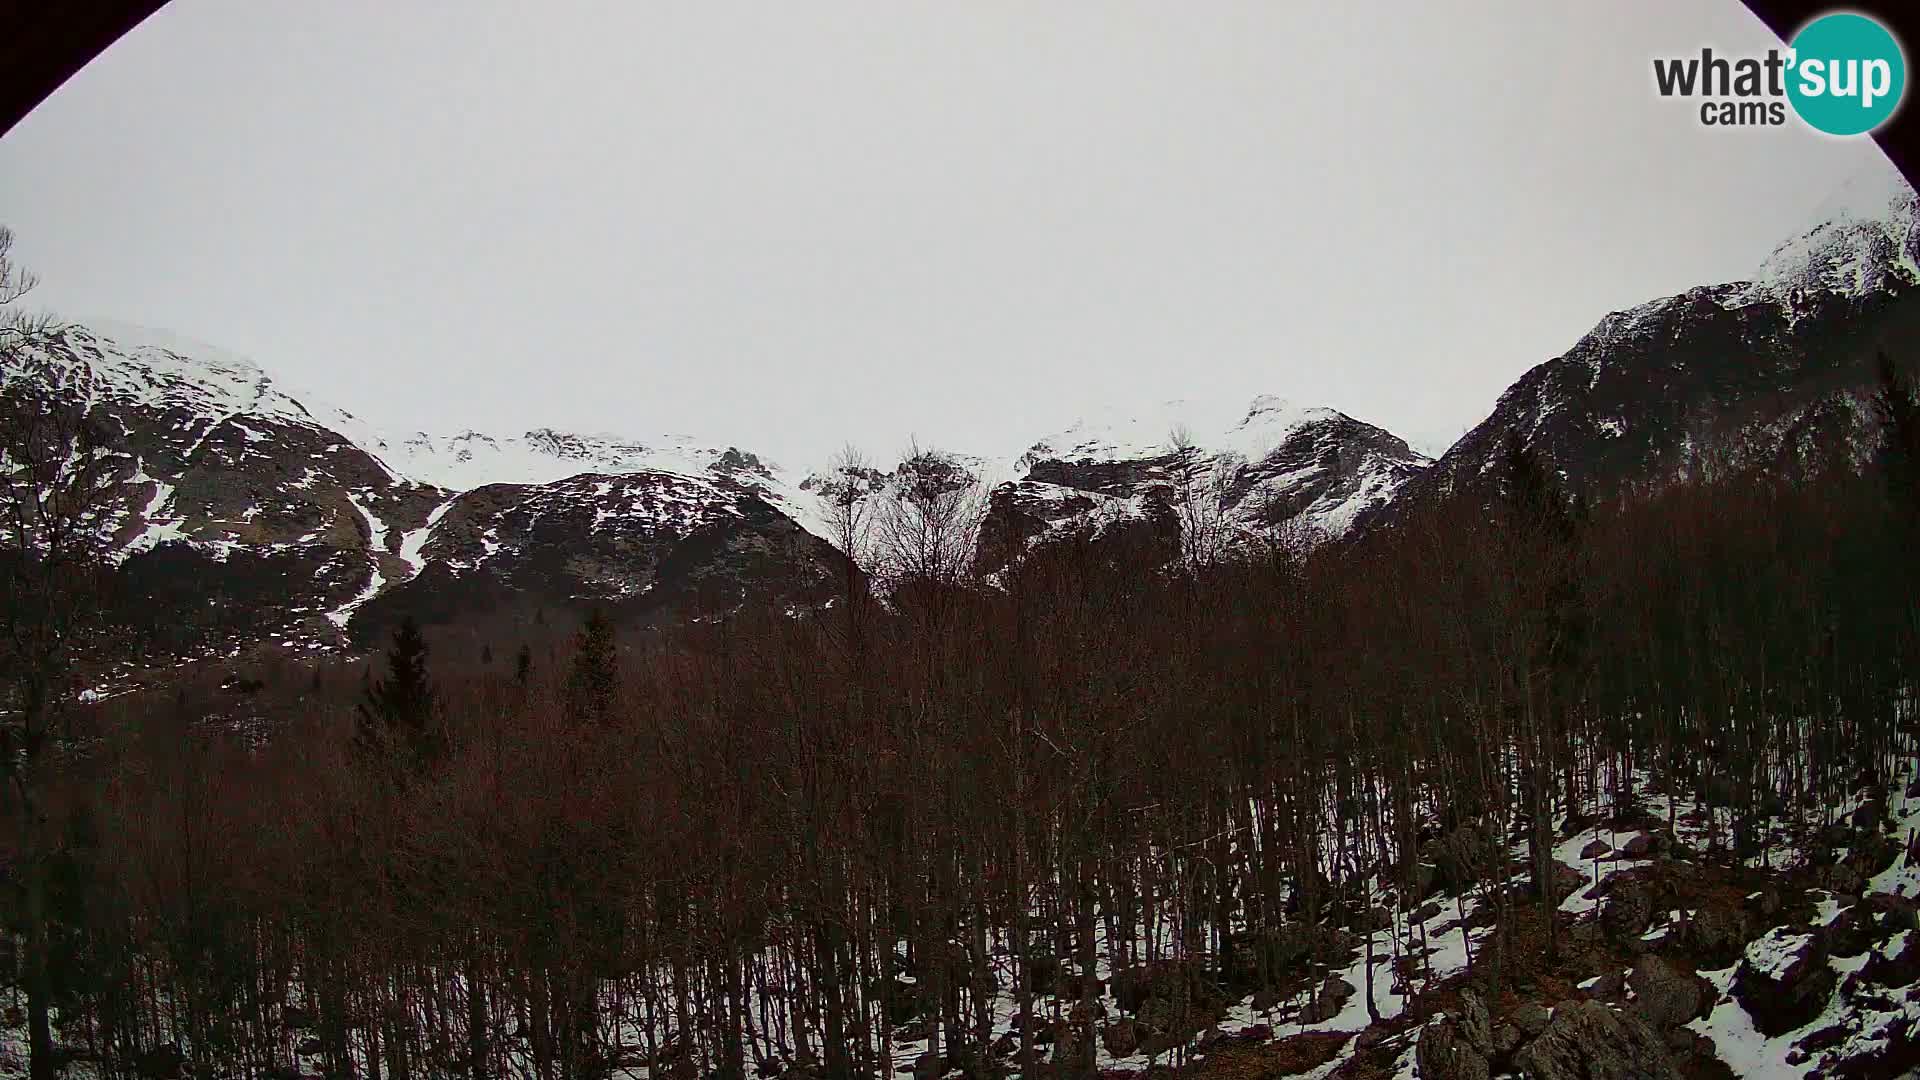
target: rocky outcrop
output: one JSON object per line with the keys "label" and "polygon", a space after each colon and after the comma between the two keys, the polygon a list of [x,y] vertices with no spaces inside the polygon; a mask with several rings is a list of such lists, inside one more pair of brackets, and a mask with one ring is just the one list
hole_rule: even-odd
{"label": "rocky outcrop", "polygon": [[1565,1001],[1555,1008],[1552,1019],[1543,1033],[1516,1052],[1512,1061],[1517,1072],[1531,1080],[1679,1080],[1680,1074],[1659,1035],[1636,1015],[1617,1013],[1598,1001]]}
{"label": "rocky outcrop", "polygon": [[1416,1066],[1421,1080],[1489,1080],[1491,1070],[1486,1054],[1467,1037],[1460,1022],[1450,1017],[1442,1016],[1431,1022],[1421,1030],[1416,1047]]}
{"label": "rocky outcrop", "polygon": [[1626,981],[1634,996],[1634,1010],[1657,1031],[1680,1026],[1704,1014],[1713,996],[1712,988],[1694,976],[1681,971],[1662,958],[1651,954],[1638,957]]}
{"label": "rocky outcrop", "polygon": [[1242,549],[1251,544],[1305,542],[1344,535],[1361,514],[1386,506],[1430,461],[1388,432],[1331,409],[1302,409],[1262,396],[1235,416],[1177,401],[1157,413],[1089,420],[1035,443],[1012,467],[1017,477],[994,486],[983,531],[982,560],[995,570],[1049,539],[1088,538],[1130,548],[1129,558],[1150,563]]}

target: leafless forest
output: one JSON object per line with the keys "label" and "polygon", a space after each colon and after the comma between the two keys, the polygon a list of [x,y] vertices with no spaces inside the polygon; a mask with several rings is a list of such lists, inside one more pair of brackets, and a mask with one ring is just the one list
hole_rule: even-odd
{"label": "leafless forest", "polygon": [[[1877,403],[1887,447],[1869,466],[1794,484],[1740,472],[1592,505],[1567,497],[1517,440],[1494,489],[1431,503],[1350,542],[1214,548],[1194,521],[1178,551],[1114,537],[1050,543],[986,579],[970,571],[964,502],[933,483],[848,560],[843,596],[819,613],[751,612],[673,630],[632,634],[577,612],[465,633],[408,630],[373,662],[266,667],[245,696],[201,682],[81,708],[60,689],[113,627],[88,617],[112,582],[71,532],[95,487],[83,424],[18,423],[10,450],[4,911],[19,1003],[34,1034],[35,1072],[77,1055],[108,1076],[155,1075],[175,1054],[203,1075],[274,1075],[302,1052],[336,1075],[580,1078],[646,1066],[657,1076],[885,1076],[908,1041],[924,1066],[1089,1076],[1101,1034],[1083,991],[1104,974],[1150,1053],[1175,1063],[1217,1002],[1256,992],[1314,997],[1327,964],[1400,909],[1472,895],[1495,929],[1470,964],[1496,990],[1551,965],[1566,932],[1549,848],[1571,823],[1631,815],[1650,791],[1686,796],[1706,811],[1703,865],[1735,865],[1785,836],[1815,837],[1845,797],[1894,777],[1916,644],[1916,415],[1906,380],[1888,363]],[[1377,976],[1424,990],[1419,939]],[[264,720],[233,724],[237,699]]]}

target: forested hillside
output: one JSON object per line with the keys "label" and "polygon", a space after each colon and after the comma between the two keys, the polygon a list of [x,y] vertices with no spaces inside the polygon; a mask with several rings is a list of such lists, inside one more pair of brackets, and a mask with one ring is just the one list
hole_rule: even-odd
{"label": "forested hillside", "polygon": [[1890,361],[1879,400],[1885,449],[1861,475],[1801,486],[1747,475],[1593,505],[1566,498],[1533,453],[1511,440],[1494,502],[1447,502],[1354,541],[1173,567],[1115,540],[1057,543],[985,582],[934,564],[885,580],[850,572],[835,603],[803,615],[768,611],[636,637],[595,619],[572,634],[441,646],[409,627],[371,666],[285,667],[250,681],[117,699],[71,715],[36,784],[45,922],[13,912],[21,933],[45,933],[46,997],[59,1054],[97,1075],[675,1076],[1082,1075],[1120,1067],[1445,1077],[1729,1075],[1757,1053],[1787,1074],[1894,1076],[1918,1063],[1913,839],[1916,468],[1910,380]]}
{"label": "forested hillside", "polygon": [[1149,420],[1077,425],[1009,462],[915,447],[882,468],[851,451],[802,479],[739,449],[563,435],[380,439],[344,412],[308,409],[256,367],[17,314],[30,277],[0,252],[0,975],[0,1076],[742,1080],[1163,1073],[1200,1077],[1899,1077],[1920,1066],[1920,667],[1920,403],[1915,396],[1916,195],[1900,181],[1781,246],[1757,281],[1698,289],[1607,317],[1570,351],[1531,370],[1437,463],[1346,414],[1263,399],[1204,430]]}

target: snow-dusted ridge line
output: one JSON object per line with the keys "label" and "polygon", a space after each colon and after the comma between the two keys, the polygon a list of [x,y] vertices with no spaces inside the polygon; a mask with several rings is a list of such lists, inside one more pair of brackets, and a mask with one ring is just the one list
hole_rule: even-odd
{"label": "snow-dusted ridge line", "polygon": [[[98,319],[66,329],[70,344],[103,392],[130,403],[179,409],[197,418],[195,448],[229,426],[257,416],[321,431],[364,453],[393,484],[438,489],[444,500],[491,485],[546,486],[587,475],[657,474],[706,482],[728,481],[754,491],[810,533],[833,543],[835,534],[811,472],[792,470],[725,443],[678,435],[643,440],[616,434],[576,434],[541,426],[513,436],[470,430],[451,435],[387,432],[349,411],[294,392],[252,360],[169,332]],[[1297,407],[1278,397],[1262,396],[1247,402],[1176,401],[1132,413],[1113,410],[1092,414],[1012,455],[952,455],[989,491],[1023,481],[1037,460],[1096,460],[1120,463],[1164,458],[1181,443],[1213,463],[1258,462],[1310,424],[1344,418],[1336,410]],[[1391,496],[1390,485],[1368,484],[1364,497],[1347,506],[1321,506],[1315,511],[1319,524],[1342,530],[1364,506]],[[381,523],[405,535],[400,556],[417,574],[434,523]],[[378,499],[362,507],[369,514],[392,512]]]}

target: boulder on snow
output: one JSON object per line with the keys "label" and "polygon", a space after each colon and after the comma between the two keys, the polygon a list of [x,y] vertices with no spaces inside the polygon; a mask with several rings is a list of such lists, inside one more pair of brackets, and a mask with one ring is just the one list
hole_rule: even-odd
{"label": "boulder on snow", "polygon": [[1783,926],[1771,930],[1748,946],[1733,980],[1732,994],[1751,1017],[1757,1030],[1771,1038],[1800,1027],[1817,1017],[1829,1000],[1837,980],[1827,961],[1829,953],[1820,933],[1797,933]]}
{"label": "boulder on snow", "polygon": [[1176,961],[1162,961],[1129,968],[1115,974],[1110,983],[1115,1001],[1122,1010],[1131,1013],[1139,1013],[1149,1002],[1157,1000],[1180,1006],[1190,1003],[1200,1005],[1217,1002],[1219,995],[1215,986],[1198,965]]}
{"label": "boulder on snow", "polygon": [[1438,887],[1450,893],[1466,888],[1500,865],[1501,847],[1490,830],[1482,825],[1464,824],[1425,846],[1422,860],[1436,866]]}
{"label": "boulder on snow", "polygon": [[1558,904],[1587,886],[1588,880],[1587,876],[1579,871],[1558,861],[1552,861],[1550,886],[1552,903]]}
{"label": "boulder on snow", "polygon": [[1417,1041],[1415,1055],[1418,1074],[1423,1080],[1489,1080],[1491,1074],[1487,1057],[1464,1038],[1454,1018],[1442,1016],[1422,1029]]}
{"label": "boulder on snow", "polygon": [[1573,1000],[1558,1005],[1545,1032],[1514,1054],[1514,1069],[1530,1080],[1679,1080],[1680,1076],[1666,1047],[1656,1033],[1635,1014],[1619,1014],[1597,1001]]}
{"label": "boulder on snow", "polygon": [[1909,986],[1920,980],[1920,935],[1909,933],[1902,942],[1900,948],[1890,953],[1876,952],[1860,973],[1863,978],[1883,986],[1893,988]]}
{"label": "boulder on snow", "polygon": [[1616,940],[1635,938],[1645,933],[1651,924],[1654,910],[1653,896],[1648,885],[1639,879],[1621,879],[1614,882],[1601,908],[1600,922],[1607,935]]}
{"label": "boulder on snow", "polygon": [[1305,1026],[1323,1023],[1337,1016],[1356,992],[1352,984],[1337,976],[1330,976],[1325,980],[1312,997],[1300,1010],[1299,1023]]}
{"label": "boulder on snow", "polygon": [[1710,901],[1692,913],[1683,926],[1681,937],[1683,944],[1703,962],[1703,966],[1718,968],[1736,962],[1744,948],[1746,937],[1746,920],[1740,911],[1726,904]]}
{"label": "boulder on snow", "polygon": [[1680,971],[1660,957],[1648,954],[1638,957],[1628,978],[1628,984],[1635,997],[1635,1010],[1657,1030],[1678,1027],[1703,1014],[1711,998],[1697,977]]}

